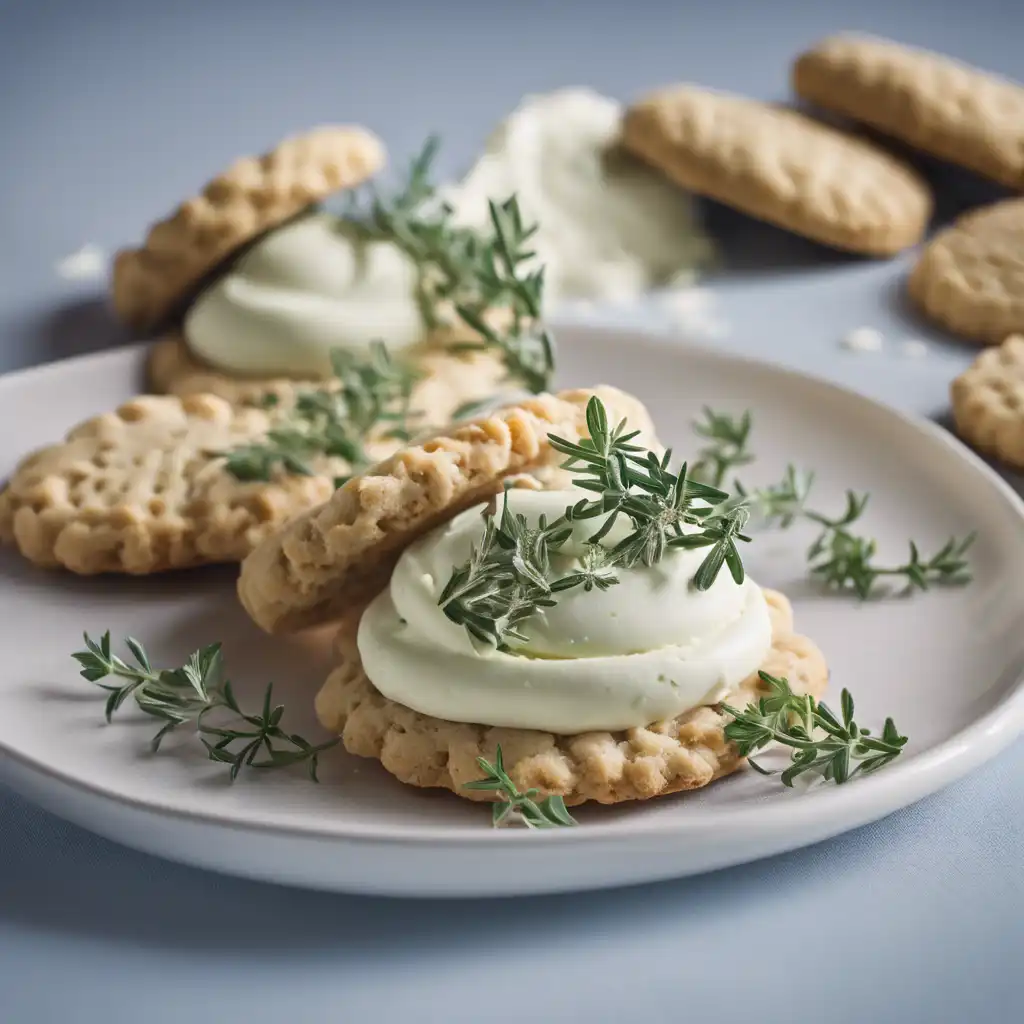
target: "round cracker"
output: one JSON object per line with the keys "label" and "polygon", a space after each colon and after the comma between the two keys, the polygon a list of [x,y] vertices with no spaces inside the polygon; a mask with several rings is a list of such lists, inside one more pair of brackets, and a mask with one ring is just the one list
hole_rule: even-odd
{"label": "round cracker", "polygon": [[937,235],[925,248],[908,281],[909,296],[924,314],[959,336],[984,344],[1000,344],[1009,334],[1024,333],[1024,199],[1012,199],[993,204],[960,217],[954,224]]}
{"label": "round cracker", "polygon": [[[385,769],[404,783],[420,787],[443,788],[470,800],[493,801],[495,794],[465,789],[466,784],[481,777],[477,757],[493,760],[500,744],[506,770],[521,791],[536,787],[543,795],[560,794],[570,806],[590,800],[606,804],[645,799],[699,788],[738,769],[745,762],[723,732],[730,718],[717,707],[698,707],[675,718],[643,728],[562,736],[536,731],[454,723],[418,713],[381,695],[367,678],[359,660],[354,621],[343,624],[335,643],[342,663],[329,677],[316,698],[316,711],[323,726],[341,736],[346,750],[355,755],[379,759]],[[828,682],[828,669],[821,651],[807,638],[793,632],[792,609],[783,594],[765,590],[773,627],[772,647],[761,669],[788,679],[793,691],[821,697]],[[757,674],[747,677],[724,701],[740,708],[764,694]]]}
{"label": "round cracker", "polygon": [[203,279],[240,247],[338,190],[354,187],[376,173],[384,163],[385,151],[379,139],[364,128],[353,126],[325,126],[288,138],[263,156],[242,158],[207,184],[200,194],[185,201],[168,217],[152,225],[141,247],[121,249],[115,256],[111,285],[114,310],[129,326],[144,331],[156,328],[183,304]]}
{"label": "round cracker", "polygon": [[549,433],[575,440],[586,435],[585,412],[588,401],[595,393],[604,401],[612,422],[625,418],[647,446],[656,444],[649,415],[638,400],[610,386],[538,396],[451,428],[429,439],[410,444],[376,466],[346,482],[325,505],[301,516],[252,552],[243,563],[238,585],[239,598],[252,619],[268,633],[291,632],[335,620],[360,609],[386,586],[399,555],[414,540],[442,522],[499,492],[508,477],[547,469],[563,460],[548,444]]}
{"label": "round cracker", "polygon": [[709,197],[814,240],[843,250],[870,255],[892,255],[920,241],[931,215],[932,199],[926,183],[906,165],[873,145],[792,111],[749,99],[690,86],[676,86],[657,91],[630,107],[623,122],[623,139],[626,147],[684,188]]}
{"label": "round cracker", "polygon": [[961,437],[978,450],[1018,469],[1024,469],[1024,336],[1010,336],[1001,345],[984,350],[969,368],[952,382],[951,401],[956,428]]}

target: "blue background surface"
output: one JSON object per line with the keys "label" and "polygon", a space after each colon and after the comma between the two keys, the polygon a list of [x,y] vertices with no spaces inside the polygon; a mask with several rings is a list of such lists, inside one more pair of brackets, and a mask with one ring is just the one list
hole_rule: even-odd
{"label": "blue background surface", "polygon": [[[876,825],[794,854],[696,879],[604,894],[455,904],[419,903],[326,896],[225,879],[139,855],[75,829],[0,789],[0,1021],[181,1021],[186,1013],[236,1020],[621,1021],[828,1019],[833,1022],[1014,1019],[1024,943],[1024,747],[1019,743],[995,762],[950,789]],[[61,281],[53,264],[88,241],[108,249],[137,239],[145,225],[239,153],[261,151],[282,135],[324,121],[361,120],[383,136],[396,163],[403,164],[432,129],[443,134],[442,170],[463,170],[494,123],[527,92],[585,84],[626,101],[651,86],[685,79],[772,99],[785,99],[789,60],[825,32],[857,27],[935,48],[1022,79],[1024,8],[1017,0],[971,2],[713,2],[467,3],[160,0],[34,0],[0,4],[0,369],[10,369],[127,341],[106,312],[96,283]],[[723,241],[727,267],[712,284],[732,333],[718,344],[797,365],[923,415],[943,415],[950,378],[971,360],[972,350],[918,323],[901,299],[906,260],[876,263],[844,258],[719,209],[709,209],[709,223]],[[929,358],[910,361],[892,345],[884,353],[851,355],[836,343],[861,324],[875,326],[892,339],[928,339]],[[998,192],[964,175],[924,165],[939,192],[942,218]],[[651,308],[605,311],[602,319],[660,326]]]}

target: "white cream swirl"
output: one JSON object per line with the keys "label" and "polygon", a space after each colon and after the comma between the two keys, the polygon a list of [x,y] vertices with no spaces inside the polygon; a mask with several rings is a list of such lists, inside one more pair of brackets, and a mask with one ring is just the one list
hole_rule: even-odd
{"label": "white cream swirl", "polygon": [[184,319],[185,337],[192,351],[210,364],[232,372],[254,375],[328,376],[330,372],[329,352],[334,347],[365,350],[373,339],[383,340],[393,352],[421,342],[426,331],[417,296],[418,270],[414,262],[393,244],[362,239],[352,225],[322,210],[271,231],[242,256],[235,266],[197,298]]}
{"label": "white cream swirl", "polygon": [[[720,699],[729,689],[758,668],[771,645],[771,625],[762,591],[751,579],[738,586],[725,571],[706,593],[692,589],[691,579],[706,552],[673,550],[657,566],[618,572],[620,583],[603,592],[577,589],[560,593],[555,607],[540,611],[522,626],[529,641],[509,653],[480,648],[438,608],[438,598],[455,565],[463,563],[482,534],[481,505],[463,513],[416,542],[399,558],[388,588],[368,607],[359,626],[358,645],[366,675],[384,695],[419,712],[448,720],[567,734],[643,726]],[[552,519],[581,497],[579,492],[509,491],[510,507],[535,523],[542,513]],[[552,567],[560,574],[577,566],[582,543],[598,527],[600,519],[579,524]],[[621,519],[603,543],[613,544],[630,529],[627,521]]]}

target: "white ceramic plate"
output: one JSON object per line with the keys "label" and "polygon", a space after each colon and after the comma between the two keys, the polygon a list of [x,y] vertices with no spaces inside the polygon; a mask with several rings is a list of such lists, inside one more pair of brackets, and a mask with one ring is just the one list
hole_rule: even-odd
{"label": "white ceramic plate", "polygon": [[[231,873],[328,889],[415,896],[521,894],[593,888],[674,877],[746,861],[826,838],[889,813],[943,786],[999,751],[1024,724],[1024,526],[1021,501],[983,463],[937,427],[905,417],[834,386],[767,365],[626,334],[577,329],[561,333],[561,380],[571,384],[612,382],[646,399],[665,439],[681,452],[694,447],[688,426],[702,404],[754,412],[758,462],[748,477],[756,484],[778,478],[788,461],[818,470],[815,504],[837,510],[847,486],[873,494],[865,526],[879,539],[882,557],[902,559],[909,534],[931,548],[953,533],[978,530],[970,587],[864,603],[814,590],[803,572],[807,533],[766,534],[748,550],[748,565],[759,582],[784,590],[794,601],[798,628],[818,641],[831,663],[833,697],[844,685],[854,692],[861,722],[877,725],[890,713],[912,741],[894,766],[844,787],[794,792],[747,771],[699,792],[633,806],[580,809],[581,828],[541,833],[490,829],[487,809],[446,795],[404,788],[373,762],[329,755],[315,787],[300,772],[263,774],[228,785],[222,767],[209,763],[191,736],[176,737],[155,757],[146,748],[152,725],[138,717],[102,724],[102,695],[79,678],[69,653],[79,648],[82,630],[140,637],[158,660],[175,664],[197,645],[220,639],[238,689],[249,698],[273,678],[296,729],[318,732],[309,705],[330,664],[324,636],[272,641],[253,628],[235,602],[231,567],[148,579],[84,579],[36,570],[9,552],[0,553],[0,613],[3,641],[0,698],[0,762],[4,779],[49,809],[96,832],[166,857]],[[132,350],[79,359],[14,375],[0,380],[0,472],[6,473],[26,449],[57,439],[71,424],[131,396],[138,385],[142,354]]]}

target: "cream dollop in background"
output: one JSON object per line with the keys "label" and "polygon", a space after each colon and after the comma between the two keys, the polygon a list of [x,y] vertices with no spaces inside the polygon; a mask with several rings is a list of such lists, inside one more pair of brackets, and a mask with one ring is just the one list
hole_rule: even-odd
{"label": "cream dollop in background", "polygon": [[[545,266],[545,305],[548,310],[564,299],[625,300],[686,277],[707,254],[708,244],[694,222],[691,200],[684,192],[616,147],[622,106],[588,89],[569,89],[527,98],[492,132],[484,151],[462,182],[440,190],[458,223],[488,231],[488,199],[503,200],[516,193],[525,221],[539,225],[533,241],[537,263]],[[361,240],[357,231],[333,214],[318,211],[270,232],[196,300],[185,319],[185,337],[194,353],[212,365],[241,374],[315,376],[328,375],[330,348],[365,349],[372,339],[382,339],[394,352],[423,341],[426,329],[417,297],[418,270],[414,262],[392,243]]]}
{"label": "cream dollop in background", "polygon": [[[389,587],[369,606],[360,623],[358,645],[366,675],[385,696],[423,713],[448,720],[540,730],[563,734],[643,726],[717,700],[760,666],[771,645],[771,626],[763,593],[750,578],[738,586],[724,570],[707,592],[698,592],[689,584],[706,551],[671,551],[657,566],[618,571],[620,582],[605,592],[576,590],[560,593],[556,607],[541,611],[522,627],[529,641],[508,654],[474,644],[464,629],[448,620],[436,602],[454,567],[464,562],[483,531],[480,506],[460,514],[407,549],[397,563]],[[581,497],[581,492],[541,492],[510,490],[511,508],[535,524],[542,513],[553,519]],[[576,567],[581,543],[600,526],[601,519],[580,523],[552,566],[559,575]],[[604,543],[613,544],[629,531],[629,522],[622,517]]]}

